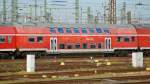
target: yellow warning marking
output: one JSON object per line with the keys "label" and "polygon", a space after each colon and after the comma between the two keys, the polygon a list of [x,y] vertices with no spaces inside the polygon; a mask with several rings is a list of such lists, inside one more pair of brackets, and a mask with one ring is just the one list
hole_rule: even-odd
{"label": "yellow warning marking", "polygon": [[150,68],[146,68],[146,71],[150,71]]}
{"label": "yellow warning marking", "polygon": [[66,64],[63,62],[61,62],[60,65],[63,66]]}
{"label": "yellow warning marking", "polygon": [[56,78],[58,77],[54,75],[52,76],[50,77],[52,78]]}
{"label": "yellow warning marking", "polygon": [[43,78],[47,78],[47,75],[42,75]]}
{"label": "yellow warning marking", "polygon": [[75,77],[78,77],[80,75],[78,74],[74,74]]}
{"label": "yellow warning marking", "polygon": [[107,62],[106,65],[109,66],[111,65],[111,62]]}

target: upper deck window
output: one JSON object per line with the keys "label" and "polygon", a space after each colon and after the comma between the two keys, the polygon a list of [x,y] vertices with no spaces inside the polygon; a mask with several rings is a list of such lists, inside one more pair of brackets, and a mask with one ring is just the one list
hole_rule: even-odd
{"label": "upper deck window", "polygon": [[102,30],[100,28],[96,28],[96,32],[98,33],[102,33]]}
{"label": "upper deck window", "polygon": [[74,33],[79,33],[79,29],[78,28],[74,28]]}
{"label": "upper deck window", "polygon": [[89,29],[90,33],[94,33],[94,28],[91,28]]}
{"label": "upper deck window", "polygon": [[87,33],[87,32],[86,28],[82,28],[82,33]]}
{"label": "upper deck window", "polygon": [[66,28],[66,33],[71,33],[71,29],[70,28]]}
{"label": "upper deck window", "polygon": [[58,30],[59,33],[64,33],[63,28],[59,27]]}
{"label": "upper deck window", "polygon": [[52,33],[56,33],[55,28],[50,28],[50,32]]}
{"label": "upper deck window", "polygon": [[105,28],[103,29],[105,33],[109,33],[109,29],[107,28]]}

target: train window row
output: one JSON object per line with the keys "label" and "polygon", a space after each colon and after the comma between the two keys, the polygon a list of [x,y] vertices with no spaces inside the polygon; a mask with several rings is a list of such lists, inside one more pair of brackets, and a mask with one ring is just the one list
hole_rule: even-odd
{"label": "train window row", "polygon": [[[78,44],[60,44],[59,47],[61,49],[80,49],[81,47],[80,43],[76,43]],[[98,48],[102,48],[102,43],[97,43],[99,44],[93,43],[89,44],[90,48],[93,49]],[[87,43],[83,43],[82,45],[82,49],[87,49],[88,48],[88,44]]]}
{"label": "train window row", "polygon": [[43,37],[42,36],[34,37],[33,38],[32,36],[28,38],[28,41],[32,43],[34,42],[38,42],[39,43],[43,42]]}
{"label": "train window row", "polygon": [[9,43],[13,42],[12,41],[12,37],[11,36],[7,36],[8,41],[7,39],[6,41],[6,36],[0,36],[0,43],[5,43],[7,41]]}
{"label": "train window row", "polygon": [[[81,27],[81,32],[85,34],[89,31],[91,33],[102,33],[104,30],[105,33],[109,33],[109,29],[108,28],[104,28],[102,32],[102,29],[100,28],[82,28]],[[76,33],[80,33],[79,30],[80,28],[73,28],[73,32],[71,29],[72,28],[66,28],[66,30],[63,29],[64,28],[59,27],[58,29],[57,27],[57,31],[60,33],[64,33],[66,31],[66,33],[74,33],[72,32]],[[56,29],[55,28],[50,28],[50,32],[52,33],[56,33]]]}
{"label": "train window row", "polygon": [[117,42],[134,42],[135,41],[135,37],[134,36],[130,37],[123,37],[119,36],[118,38],[117,36]]}

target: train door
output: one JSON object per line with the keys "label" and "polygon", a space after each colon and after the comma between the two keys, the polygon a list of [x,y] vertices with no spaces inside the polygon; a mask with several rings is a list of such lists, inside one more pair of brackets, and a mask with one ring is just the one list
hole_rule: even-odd
{"label": "train door", "polygon": [[105,39],[105,48],[108,52],[111,48],[111,38],[107,37]]}
{"label": "train door", "polygon": [[57,38],[53,37],[51,37],[50,40],[50,48],[51,52],[55,53],[56,51],[57,53]]}

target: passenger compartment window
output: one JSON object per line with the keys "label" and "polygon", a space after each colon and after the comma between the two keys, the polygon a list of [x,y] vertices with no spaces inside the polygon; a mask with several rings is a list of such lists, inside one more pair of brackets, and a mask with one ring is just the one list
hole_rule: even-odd
{"label": "passenger compartment window", "polygon": [[64,44],[60,44],[60,49],[65,49],[65,45]]}
{"label": "passenger compartment window", "polygon": [[125,42],[129,42],[130,41],[129,37],[125,37],[124,40]]}
{"label": "passenger compartment window", "polygon": [[6,39],[5,40],[5,36],[0,36],[0,43],[4,43]]}
{"label": "passenger compartment window", "polygon": [[38,36],[37,38],[37,42],[42,43],[43,41],[43,37],[42,36]]}
{"label": "passenger compartment window", "polygon": [[102,43],[98,43],[98,48],[102,48]]}
{"label": "passenger compartment window", "polygon": [[50,28],[50,32],[52,33],[56,33],[55,28]]}
{"label": "passenger compartment window", "polygon": [[66,28],[66,33],[71,33],[71,29],[70,28]]}
{"label": "passenger compartment window", "polygon": [[67,49],[72,49],[72,45],[67,45]]}
{"label": "passenger compartment window", "polygon": [[82,45],[83,49],[87,49],[87,43],[83,43],[83,47]]}
{"label": "passenger compartment window", "polygon": [[30,42],[35,42],[35,38],[33,37],[29,37],[28,40]]}
{"label": "passenger compartment window", "polygon": [[78,28],[74,28],[74,33],[79,33],[79,29]]}
{"label": "passenger compartment window", "polygon": [[92,49],[96,48],[96,44],[95,43],[91,43],[90,46],[91,50]]}
{"label": "passenger compartment window", "polygon": [[82,33],[85,33],[83,34],[87,33],[87,32],[86,28],[82,28]]}
{"label": "passenger compartment window", "polygon": [[63,28],[58,28],[58,32],[60,33],[64,33]]}
{"label": "passenger compartment window", "polygon": [[131,38],[132,42],[136,41],[135,40],[135,37],[133,35]]}
{"label": "passenger compartment window", "polygon": [[94,28],[89,28],[90,33],[94,33]]}
{"label": "passenger compartment window", "polygon": [[75,48],[80,49],[80,43],[77,43],[75,46]]}
{"label": "passenger compartment window", "polygon": [[96,28],[96,32],[98,33],[102,33],[102,30],[100,28]]}
{"label": "passenger compartment window", "polygon": [[122,41],[122,37],[117,37],[117,42],[121,42]]}

